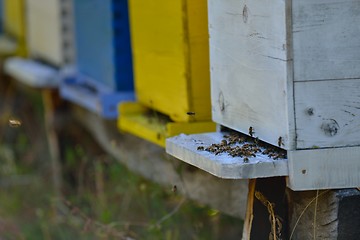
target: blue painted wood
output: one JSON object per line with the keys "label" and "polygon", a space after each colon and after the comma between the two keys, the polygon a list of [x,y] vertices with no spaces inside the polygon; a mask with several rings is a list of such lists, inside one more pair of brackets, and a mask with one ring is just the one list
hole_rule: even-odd
{"label": "blue painted wood", "polygon": [[108,87],[92,79],[87,78],[89,77],[78,75],[69,75],[63,78],[61,83],[60,90],[60,95],[64,98],[76,103],[81,106],[85,108],[98,114],[104,118],[109,119],[116,119],[118,115],[117,108],[118,103],[122,101],[135,101],[134,91],[114,91]]}
{"label": "blue painted wood", "polygon": [[133,90],[133,86],[131,50],[127,0],[74,0],[74,7],[75,32],[76,58],[77,70],[81,73],[100,83],[101,83],[114,90],[125,91]]}
{"label": "blue painted wood", "polygon": [[128,14],[128,7],[127,0],[74,0],[74,12],[75,44],[76,52],[75,56],[76,66],[76,71],[62,76],[62,81],[60,87],[60,93],[62,97],[99,114],[100,116],[110,119],[114,119],[118,116],[117,107],[118,103],[122,101],[135,101],[133,82],[132,60]]}

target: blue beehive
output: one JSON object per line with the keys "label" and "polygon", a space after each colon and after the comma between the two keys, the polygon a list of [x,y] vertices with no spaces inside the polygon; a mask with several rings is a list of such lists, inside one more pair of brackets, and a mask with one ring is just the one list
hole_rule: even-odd
{"label": "blue beehive", "polygon": [[131,51],[127,0],[74,0],[74,8],[75,43],[76,53],[75,59],[76,65],[74,70],[64,74],[64,78],[60,87],[61,95],[65,98],[98,113],[106,118],[117,118],[117,104],[122,100],[134,100]]}

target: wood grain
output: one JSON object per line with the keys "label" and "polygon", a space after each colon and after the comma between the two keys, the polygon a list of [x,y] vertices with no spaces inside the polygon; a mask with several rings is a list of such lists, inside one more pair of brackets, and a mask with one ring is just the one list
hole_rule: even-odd
{"label": "wood grain", "polygon": [[332,79],[337,79],[360,78],[360,45],[359,41],[360,35],[360,6],[358,0],[294,0],[292,13],[293,19],[293,39],[294,61],[294,81],[302,81]]}
{"label": "wood grain", "polygon": [[293,138],[289,134],[290,130],[288,108],[292,94],[289,90],[292,83],[288,83],[288,65],[290,61],[288,54],[287,35],[287,4],[283,1],[274,1],[268,4],[261,1],[225,1],[209,0],[210,59],[212,112],[214,121],[246,134],[251,125],[255,130],[256,136],[263,140],[277,146],[277,139],[281,136],[284,140],[284,148],[289,149]]}
{"label": "wood grain", "polygon": [[295,94],[296,128],[297,140],[297,149],[311,148],[356,146],[360,145],[360,96],[359,92],[360,88],[360,79],[352,79],[354,80],[328,81],[298,82],[294,86]]}
{"label": "wood grain", "polygon": [[182,134],[171,138],[167,138],[166,143],[166,149],[167,153],[189,164],[193,165],[218,177],[228,179],[247,179],[263,177],[280,176],[288,176],[287,159],[281,159],[275,160],[267,156],[257,152],[256,157],[251,157],[247,163],[245,163],[242,157],[230,157],[227,153],[223,153],[216,155],[207,151],[203,151],[196,149],[200,146],[207,147],[214,143],[220,143],[223,138],[223,134],[218,132],[214,132],[212,133],[194,134],[188,135]]}
{"label": "wood grain", "polygon": [[359,173],[360,169],[360,147],[349,147],[347,148],[334,148],[322,149],[306,150],[288,151],[289,177],[288,187],[297,191],[301,190],[324,189],[335,189],[356,187],[360,186],[360,177]]}

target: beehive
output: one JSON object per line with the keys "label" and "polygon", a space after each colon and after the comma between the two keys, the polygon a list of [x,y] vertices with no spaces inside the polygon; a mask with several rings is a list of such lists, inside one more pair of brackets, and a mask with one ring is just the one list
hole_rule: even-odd
{"label": "beehive", "polygon": [[56,67],[59,68],[74,61],[73,56],[74,51],[73,46],[72,19],[72,0],[26,0],[27,5],[27,14],[26,23],[27,21],[29,53],[32,58]]}
{"label": "beehive", "polygon": [[221,177],[234,178],[249,178],[289,175],[288,186],[295,190],[302,190],[328,188],[346,188],[360,185],[359,169],[360,139],[360,96],[357,92],[360,88],[360,27],[360,10],[358,1],[295,0],[289,1],[276,0],[271,2],[257,1],[223,1],[209,0],[210,65],[211,77],[211,99],[213,120],[219,124],[249,135],[286,150],[288,158],[276,163],[260,154],[256,154],[248,162],[224,156],[213,156],[197,151],[195,145],[203,138],[205,143],[220,138],[216,135],[186,137],[182,136],[169,140],[169,153],[197,166],[206,168],[210,172],[221,172]]}
{"label": "beehive", "polygon": [[247,133],[250,126],[254,129],[255,135],[261,139],[274,145],[278,145],[279,137],[283,140],[280,146],[288,150],[353,146],[360,146],[360,122],[359,97],[357,93],[360,86],[360,45],[358,40],[360,36],[360,11],[357,1],[339,1],[309,0],[275,1],[267,4],[261,1],[221,1],[209,0],[209,20],[211,67],[212,111],[214,121],[230,128]]}
{"label": "beehive", "polygon": [[[210,96],[208,41],[207,20],[207,4],[205,0],[196,1],[184,0],[167,1],[163,0],[148,1],[132,0],[129,3],[131,36],[133,52],[134,78],[137,102],[140,106],[134,108],[141,109],[147,108],[151,113],[158,112],[168,117],[170,122],[181,123],[202,122],[204,126],[197,123],[199,131],[215,129],[215,124],[211,123]],[[154,139],[152,136],[160,136],[154,128],[151,136],[144,133],[146,128],[151,128],[151,125],[143,127],[141,131],[134,130],[144,124],[140,122],[148,122],[145,118],[144,111],[134,112],[133,104],[128,105],[124,104],[120,109],[121,113],[119,124],[122,130],[128,131],[154,142],[159,143],[158,139]],[[162,139],[172,134],[168,133],[161,134]],[[160,145],[165,145],[163,139]],[[168,131],[164,125],[164,132]]]}
{"label": "beehive", "polygon": [[26,47],[25,17],[25,11],[24,0],[1,0],[2,8],[2,27],[3,35],[4,39],[1,39],[1,44],[6,44],[2,48],[4,47],[4,55],[11,55],[13,54],[21,56],[25,56],[27,52]]}
{"label": "beehive", "polygon": [[129,25],[127,0],[76,0],[74,4],[75,41],[76,49],[76,69],[74,73],[64,79],[61,89],[62,96],[102,115],[107,118],[116,118],[117,114],[117,103],[124,100],[134,100],[133,88],[132,67]]}

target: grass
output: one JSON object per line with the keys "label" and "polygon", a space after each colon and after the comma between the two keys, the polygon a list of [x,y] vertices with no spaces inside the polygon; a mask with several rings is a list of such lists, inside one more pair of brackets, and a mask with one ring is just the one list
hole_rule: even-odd
{"label": "grass", "polygon": [[[223,214],[216,210],[192,201],[185,199],[172,191],[134,174],[100,149],[87,133],[78,126],[72,126],[61,133],[62,171],[63,188],[61,197],[54,197],[50,164],[43,119],[40,93],[32,91],[26,93],[1,82],[0,93],[0,190],[0,239],[19,239],[145,239],[240,239],[243,221]],[[21,120],[21,126],[9,126],[8,121],[11,117]]]}

